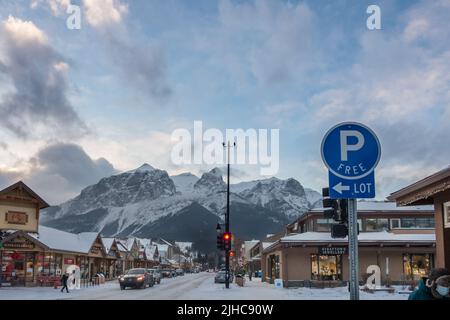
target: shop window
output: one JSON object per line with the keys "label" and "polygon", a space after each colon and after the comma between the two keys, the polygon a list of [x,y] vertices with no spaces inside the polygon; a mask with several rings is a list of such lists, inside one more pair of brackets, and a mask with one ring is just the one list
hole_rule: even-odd
{"label": "shop window", "polygon": [[328,281],[333,280],[342,280],[342,256],[334,255],[328,255],[324,256],[318,255],[311,255],[311,268],[312,272],[311,279],[314,280]]}
{"label": "shop window", "polygon": [[408,229],[409,228],[415,228],[415,219],[411,218],[404,218],[402,219],[401,220],[401,227],[404,228]]}
{"label": "shop window", "polygon": [[1,255],[1,272],[0,274],[2,283],[9,283],[12,285],[24,285],[25,282],[32,282],[34,278],[34,253],[27,253],[11,251],[5,251],[0,253]]}
{"label": "shop window", "polygon": [[434,222],[434,218],[417,218],[416,221],[416,228],[422,228],[424,229],[429,228],[433,228],[435,227]]}
{"label": "shop window", "polygon": [[331,230],[331,224],[332,224],[334,220],[330,219],[317,219],[316,222],[316,232],[330,232]]}
{"label": "shop window", "polygon": [[443,206],[444,222],[444,227],[446,228],[450,228],[450,202],[445,202]]}
{"label": "shop window", "polygon": [[391,219],[391,229],[399,229],[400,227],[400,219]]}
{"label": "shop window", "polygon": [[411,279],[418,280],[422,277],[426,277],[433,266],[433,254],[403,254],[403,267],[405,276]]}
{"label": "shop window", "polygon": [[435,223],[434,218],[429,217],[431,218],[403,218],[391,219],[391,229],[431,229],[435,228]]}
{"label": "shop window", "polygon": [[279,279],[280,277],[280,265],[279,256],[277,255],[273,255],[269,256],[269,269],[270,275],[269,273],[269,278],[275,279]]}
{"label": "shop window", "polygon": [[369,218],[367,219],[366,220],[366,231],[381,231],[388,230],[389,228],[389,223],[388,219],[380,218]]}

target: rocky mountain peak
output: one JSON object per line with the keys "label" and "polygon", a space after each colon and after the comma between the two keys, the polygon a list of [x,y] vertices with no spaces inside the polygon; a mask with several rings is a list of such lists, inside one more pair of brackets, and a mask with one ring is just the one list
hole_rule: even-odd
{"label": "rocky mountain peak", "polygon": [[209,194],[211,192],[215,192],[223,190],[225,190],[226,185],[222,177],[222,173],[220,169],[219,168],[215,168],[210,171],[203,174],[199,180],[194,184],[194,189],[205,192],[206,190]]}
{"label": "rocky mountain peak", "polygon": [[128,173],[137,173],[150,172],[156,170],[156,169],[147,163],[145,163],[139,167],[138,168],[127,172]]}

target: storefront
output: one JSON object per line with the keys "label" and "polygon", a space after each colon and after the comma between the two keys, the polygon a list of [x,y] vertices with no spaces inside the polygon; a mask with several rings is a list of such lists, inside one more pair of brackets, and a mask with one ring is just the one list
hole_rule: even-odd
{"label": "storefront", "polygon": [[[326,287],[345,286],[349,280],[348,249],[346,241],[341,239],[333,239],[330,234],[309,232],[284,237],[274,243],[262,252],[263,281],[273,283],[275,279],[282,279],[284,287],[297,287],[301,286],[318,287]],[[383,283],[403,284],[411,280],[416,280],[421,276],[427,274],[434,265],[435,241],[434,234],[396,234],[385,232],[359,233],[359,268],[360,282],[364,283],[367,277],[367,268],[372,265],[376,265],[380,267]]]}
{"label": "storefront", "polygon": [[449,167],[391,194],[388,199],[396,201],[397,205],[406,207],[426,204],[433,205],[435,213],[434,217],[436,237],[436,266],[450,269],[450,167]]}

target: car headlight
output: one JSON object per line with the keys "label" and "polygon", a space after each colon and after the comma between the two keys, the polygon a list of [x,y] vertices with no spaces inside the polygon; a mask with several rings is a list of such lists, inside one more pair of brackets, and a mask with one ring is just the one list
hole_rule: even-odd
{"label": "car headlight", "polygon": [[144,276],[140,276],[136,278],[138,279],[136,280],[140,281],[143,281],[144,280]]}
{"label": "car headlight", "polygon": [[123,277],[119,277],[119,281],[124,281],[124,277],[122,276]]}

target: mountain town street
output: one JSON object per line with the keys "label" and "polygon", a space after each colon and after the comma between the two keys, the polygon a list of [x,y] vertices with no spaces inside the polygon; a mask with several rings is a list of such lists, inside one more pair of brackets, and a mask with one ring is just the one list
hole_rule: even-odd
{"label": "mountain town street", "polygon": [[[272,285],[263,282],[258,278],[251,281],[246,280],[244,288],[232,283],[228,291],[223,284],[214,284],[214,273],[201,272],[197,274],[188,274],[175,278],[163,279],[160,285],[144,289],[129,289],[121,291],[117,281],[110,281],[103,285],[76,290],[72,290],[68,295],[50,287],[23,288],[19,287],[6,287],[0,288],[0,300],[28,299],[33,300],[134,300],[261,300],[344,300],[348,299],[348,292],[346,287],[337,288],[317,289],[302,288],[296,289],[277,289]],[[374,294],[361,292],[361,300],[407,300],[408,294],[402,293],[403,288],[399,285],[393,294],[379,292]]]}

